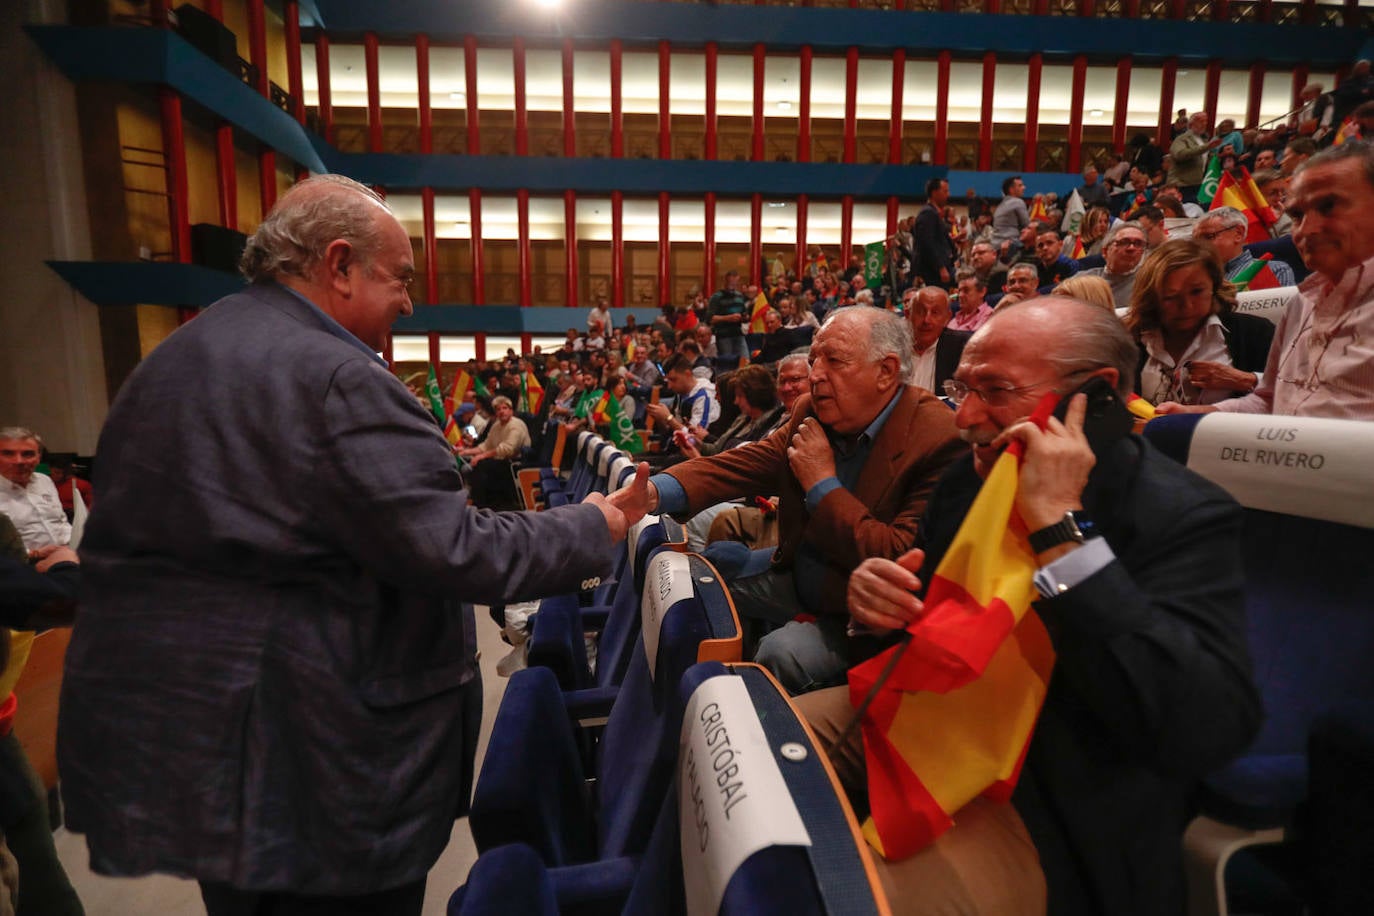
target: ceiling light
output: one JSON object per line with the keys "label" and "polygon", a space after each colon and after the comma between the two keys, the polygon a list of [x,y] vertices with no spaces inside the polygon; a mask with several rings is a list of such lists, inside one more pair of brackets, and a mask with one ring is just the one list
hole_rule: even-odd
{"label": "ceiling light", "polygon": [[1101,109],[1095,109],[1090,110],[1089,114],[1093,117],[1101,117],[1104,115],[1104,111]]}
{"label": "ceiling light", "polygon": [[792,110],[792,105],[790,101],[784,101],[786,100],[777,102],[777,108],[779,111],[786,112]]}
{"label": "ceiling light", "polygon": [[462,103],[465,102],[466,98],[465,93],[461,91],[454,91],[449,93],[449,98],[454,101]]}
{"label": "ceiling light", "polygon": [[786,227],[778,226],[780,227],[776,227],[775,232],[778,234],[787,234],[790,230]]}
{"label": "ceiling light", "polygon": [[559,7],[561,4],[561,0],[535,0],[536,4],[537,5],[547,9],[553,9]]}

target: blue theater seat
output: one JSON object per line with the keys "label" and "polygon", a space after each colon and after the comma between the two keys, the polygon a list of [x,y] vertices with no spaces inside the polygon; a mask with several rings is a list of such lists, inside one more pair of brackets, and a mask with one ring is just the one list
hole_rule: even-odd
{"label": "blue theater seat", "polygon": [[556,678],[548,669],[530,668],[513,675],[494,724],[487,757],[478,781],[470,821],[479,851],[511,842],[527,842],[551,866],[605,859],[642,852],[648,840],[655,816],[671,780],[682,711],[675,687],[686,669],[701,659],[738,660],[741,644],[738,621],[730,598],[714,569],[702,557],[665,552],[664,576],[650,581],[651,600],[645,602],[641,631],[626,676],[609,714],[597,751],[595,798],[585,788],[578,738]]}
{"label": "blue theater seat", "polygon": [[[508,908],[504,912],[577,914],[581,916],[676,916],[698,911],[732,915],[783,913],[789,916],[870,916],[885,911],[885,901],[855,819],[823,755],[777,682],[757,665],[708,662],[690,668],[679,683],[679,701],[688,714],[683,729],[683,746],[692,750],[676,759],[677,783],[659,807],[651,839],[642,855],[617,857],[592,866],[547,867],[533,849],[515,844],[483,852],[465,885],[452,896],[449,916],[495,913],[502,900],[523,904],[533,892],[539,894],[527,910]],[[719,754],[727,739],[738,761],[700,759],[697,754]],[[504,891],[511,882],[529,883],[515,896]],[[744,855],[730,856],[728,849],[749,842]],[[723,788],[716,773],[728,774]],[[684,819],[689,843],[682,844]]]}
{"label": "blue theater seat", "polygon": [[1374,424],[1329,419],[1211,414],[1161,417],[1146,425],[1145,437],[1163,451],[1227,489],[1245,509],[1242,542],[1246,580],[1247,639],[1266,717],[1255,741],[1236,761],[1206,779],[1198,796],[1203,818],[1190,826],[1187,839],[1193,912],[1226,913],[1228,859],[1248,844],[1281,842],[1309,791],[1308,744],[1313,725],[1340,702],[1374,700],[1374,621],[1369,598],[1374,588],[1374,500]]}

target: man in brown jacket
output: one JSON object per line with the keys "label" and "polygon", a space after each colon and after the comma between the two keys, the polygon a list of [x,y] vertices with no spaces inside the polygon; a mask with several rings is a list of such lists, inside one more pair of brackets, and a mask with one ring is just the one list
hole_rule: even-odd
{"label": "man in brown jacket", "polygon": [[[950,409],[927,391],[905,385],[913,359],[910,331],[903,319],[878,309],[855,307],[836,311],[816,335],[811,348],[811,394],[798,399],[789,422],[763,441],[681,464],[651,478],[649,500],[661,512],[685,517],[727,499],[780,494],[778,549],[755,551],[731,569],[723,569],[738,611],[747,624],[768,633],[759,644],[756,660],[770,668],[790,691],[797,693],[843,682],[850,659],[845,587],[849,573],[867,557],[896,558],[911,547],[928,496],[945,467],[963,451]],[[801,612],[816,616],[814,624],[792,621]]]}

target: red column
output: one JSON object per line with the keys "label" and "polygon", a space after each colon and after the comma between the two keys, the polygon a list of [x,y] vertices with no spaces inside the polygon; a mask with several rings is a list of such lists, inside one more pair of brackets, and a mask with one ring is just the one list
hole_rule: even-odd
{"label": "red column", "polygon": [[665,160],[672,158],[671,139],[671,114],[670,110],[671,82],[671,54],[669,41],[661,40],[658,47],[659,93],[659,158]]}
{"label": "red column", "polygon": [[1161,148],[1167,151],[1170,144],[1170,129],[1173,119],[1173,111],[1174,97],[1178,64],[1177,59],[1172,57],[1165,60],[1162,69],[1162,75],[1159,108],[1159,121],[1157,129],[1157,141]]}
{"label": "red column", "polygon": [[[189,218],[188,197],[189,193],[181,99],[175,91],[161,87],[159,94],[161,125],[168,197],[168,213],[172,259],[179,263],[190,263],[192,255]],[[183,324],[195,316],[196,309],[188,307],[178,308],[178,321]]]}
{"label": "red column", "polygon": [[475,36],[465,36],[464,42],[465,87],[467,140],[467,154],[472,155],[480,155],[479,109],[477,95],[478,84],[477,77],[477,44]]}
{"label": "red column", "polygon": [[1177,20],[1181,20],[1186,18],[1187,4],[1186,0],[1171,0],[1170,9],[1170,18]]}
{"label": "red column", "polygon": [[1207,62],[1205,74],[1204,106],[1209,116],[1208,124],[1209,130],[1217,123],[1217,105],[1219,97],[1219,87],[1222,67],[1221,62],[1216,60]]}
{"label": "red column", "polygon": [[533,348],[531,332],[522,332],[520,336],[521,355],[527,356],[531,353]]}
{"label": "red column", "polygon": [[1260,116],[1264,81],[1266,72],[1266,65],[1262,60],[1252,64],[1249,70],[1245,127],[1250,128],[1257,127]]}
{"label": "red column", "polygon": [[705,49],[705,146],[704,156],[706,160],[715,160],[717,156],[717,48],[716,42],[707,42]]}
{"label": "red column", "polygon": [[250,62],[256,69],[256,79],[253,84],[254,89],[265,97],[270,97],[268,83],[266,37],[264,0],[247,0],[246,7],[250,52]]}
{"label": "red column", "polygon": [[995,87],[996,53],[988,50],[983,56],[982,79],[982,91],[979,133],[979,170],[984,171],[990,170],[992,165],[993,128],[993,107]]}
{"label": "red column", "polygon": [[375,33],[367,32],[364,36],[364,45],[368,108],[368,127],[369,151],[376,153],[381,152],[383,138],[380,93],[379,58],[379,42]]}
{"label": "red column", "polygon": [[[1126,0],[1125,12],[1125,18],[1130,19],[1136,19],[1140,18],[1140,0]],[[1043,2],[1043,0],[1038,0],[1038,2]]]}
{"label": "red column", "polygon": [[613,191],[611,195],[612,240],[611,265],[613,290],[610,304],[614,307],[624,307],[624,252],[623,229],[623,192]]}
{"label": "red column", "polygon": [[853,242],[853,211],[854,199],[852,195],[846,195],[842,197],[840,256],[841,271],[846,267],[852,252]]}
{"label": "red column", "polygon": [[610,84],[611,154],[612,158],[623,158],[623,67],[622,42],[618,39],[613,39],[610,43]]}
{"label": "red column", "polygon": [[806,263],[807,253],[807,226],[809,199],[808,195],[802,194],[797,197],[796,208],[797,214],[795,270],[799,278],[802,274]]}
{"label": "red column", "polygon": [[902,161],[903,116],[904,72],[906,57],[904,49],[896,49],[893,54],[892,102],[890,118],[889,164],[899,165]]}
{"label": "red column", "polygon": [[1128,56],[1118,62],[1117,68],[1112,141],[1114,150],[1119,154],[1124,153],[1126,141],[1132,61]]}
{"label": "red column", "polygon": [[1093,17],[1095,14],[1095,0],[1079,0],[1079,15],[1082,17]]}
{"label": "red column", "polygon": [[420,152],[425,155],[432,154],[433,119],[432,114],[429,59],[430,41],[427,35],[421,34],[416,36],[415,42],[416,52],[420,142]]}
{"label": "red column", "polygon": [[486,333],[479,332],[474,335],[474,358],[480,363],[485,363],[487,359],[486,350]]}
{"label": "red column", "polygon": [[810,125],[812,65],[813,53],[811,46],[805,44],[800,51],[799,96],[799,116],[797,162],[811,162],[811,144]]}
{"label": "red column", "polygon": [[579,299],[579,288],[576,209],[576,191],[566,189],[564,193],[565,213],[565,244],[566,304],[570,307],[576,307]]}
{"label": "red column", "polygon": [[299,17],[299,7],[298,0],[283,0],[284,33],[288,75],[288,92],[291,98],[291,114],[300,124],[305,122]]}
{"label": "red column", "polygon": [[1043,55],[1038,52],[1031,55],[1028,62],[1028,73],[1026,115],[1023,137],[1023,171],[1033,172],[1037,170],[1038,160],[1038,130],[1039,100],[1041,88],[1043,64]]}
{"label": "red column", "polygon": [[432,305],[437,303],[439,299],[437,271],[437,239],[435,213],[435,193],[433,188],[427,186],[421,190],[423,218],[423,244],[425,259],[425,276],[426,302]]}
{"label": "red column", "polygon": [[232,126],[226,123],[219,123],[216,128],[216,157],[219,212],[221,225],[230,229],[238,229],[236,157]]}
{"label": "red column", "polygon": [[891,196],[887,199],[886,218],[886,233],[888,237],[895,235],[897,231],[899,212],[899,200],[896,196]]}
{"label": "red column", "polygon": [[657,305],[670,301],[670,269],[671,265],[669,227],[670,223],[670,195],[666,192],[660,192],[658,197],[659,211],[658,254],[658,265],[657,278],[659,295]]}
{"label": "red column", "polygon": [[1230,18],[1230,0],[1214,0],[1213,9],[1213,20],[1219,22],[1227,22]]}
{"label": "red column", "polygon": [[852,163],[856,161],[857,112],[857,85],[858,51],[857,47],[850,47],[846,54],[845,89],[845,115],[843,132],[843,162]]}
{"label": "red column", "polygon": [[951,55],[949,51],[940,51],[937,58],[937,86],[936,109],[933,161],[935,165],[947,165],[948,116],[950,83]]}
{"label": "red column", "polygon": [[1302,0],[1301,6],[1300,21],[1303,25],[1310,25],[1315,24],[1317,20],[1316,11],[1316,0]]}
{"label": "red column", "polygon": [[315,38],[318,93],[318,116],[323,137],[328,142],[333,143],[332,97],[330,82],[329,51],[329,40],[323,32],[317,32]]}
{"label": "red column", "polygon": [[275,203],[277,194],[276,171],[276,155],[273,150],[262,148],[259,154],[259,175],[261,210],[265,217]]}
{"label": "red column", "polygon": [[1361,20],[1359,0],[1345,0],[1344,6],[1343,25],[1347,28],[1359,28]]}
{"label": "red column", "polygon": [[562,74],[563,104],[562,110],[563,132],[563,149],[565,157],[571,158],[576,156],[575,114],[574,62],[574,47],[571,39],[564,39],[562,47]]}
{"label": "red column", "polygon": [[1272,21],[1272,0],[1259,0],[1258,11],[1257,18],[1259,22],[1268,23]]}
{"label": "red column", "polygon": [[762,278],[760,271],[762,256],[762,194],[754,193],[751,197],[750,230],[750,267],[748,275],[753,283],[762,286]]}
{"label": "red column", "polygon": [[159,97],[164,158],[167,170],[167,185],[172,258],[179,263],[191,263],[191,247],[188,200],[189,191],[181,97],[174,91],[163,87],[159,92]]}
{"label": "red column", "polygon": [[1082,154],[1083,108],[1086,85],[1086,75],[1087,63],[1085,55],[1076,55],[1073,61],[1072,87],[1071,94],[1069,136],[1068,170],[1072,173],[1080,171],[1082,164]]}
{"label": "red column", "polygon": [[436,378],[440,378],[440,384],[442,389],[441,371],[442,369],[440,339],[440,333],[436,331],[431,331],[427,333],[428,343],[428,355],[430,364],[434,367]]}
{"label": "red column", "polygon": [[[469,190],[470,212],[470,246],[473,281],[473,305],[485,305],[484,258],[482,238],[481,189],[473,188]],[[472,97],[470,93],[468,97],[470,104]]]}
{"label": "red column", "polygon": [[526,59],[523,39],[517,36],[513,40],[514,115],[515,151],[518,156],[528,156],[528,117],[526,99]]}
{"label": "red column", "polygon": [[518,237],[517,250],[519,281],[519,306],[528,308],[532,304],[531,275],[531,255],[529,201],[529,190],[522,188],[517,190],[517,203]]}
{"label": "red column", "polygon": [[716,255],[715,232],[716,194],[712,192],[706,192],[704,203],[704,230],[703,259],[704,289],[708,296],[714,291],[716,286],[715,267]]}
{"label": "red column", "polygon": [[765,60],[765,46],[761,43],[756,43],[753,48],[753,111],[751,160],[757,162],[764,160],[764,116]]}

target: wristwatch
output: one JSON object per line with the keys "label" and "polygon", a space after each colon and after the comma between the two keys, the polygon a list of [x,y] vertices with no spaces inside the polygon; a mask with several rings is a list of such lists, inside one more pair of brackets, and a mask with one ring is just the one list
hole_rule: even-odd
{"label": "wristwatch", "polygon": [[1063,518],[1054,524],[1030,533],[1027,539],[1034,554],[1040,554],[1060,545],[1071,542],[1081,544],[1087,540],[1100,536],[1095,525],[1085,512],[1079,510],[1067,511]]}

